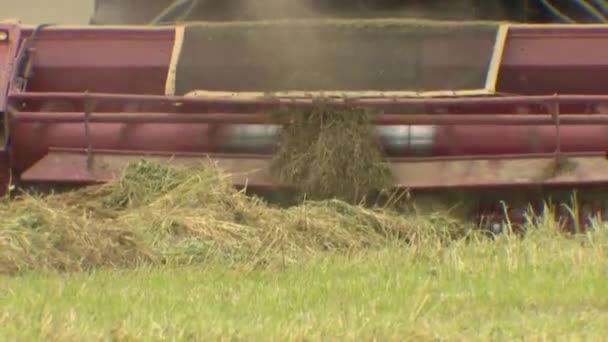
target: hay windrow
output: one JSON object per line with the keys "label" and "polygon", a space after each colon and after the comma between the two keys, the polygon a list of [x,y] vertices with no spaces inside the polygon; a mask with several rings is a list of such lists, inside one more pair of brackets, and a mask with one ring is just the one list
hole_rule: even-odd
{"label": "hay windrow", "polygon": [[141,265],[188,264],[214,261],[256,267],[271,264],[297,262],[316,254],[331,251],[347,251],[359,248],[379,248],[393,241],[409,242],[426,240],[449,242],[454,236],[454,230],[447,223],[438,230],[431,221],[415,215],[405,215],[386,209],[355,206],[339,200],[309,201],[287,209],[274,207],[257,198],[248,196],[234,188],[220,170],[211,168],[182,169],[167,165],[141,162],[130,164],[120,178],[108,184],[66,193],[38,196],[24,194],[0,207],[0,274],[13,274],[32,270],[81,271],[106,267],[131,268]]}
{"label": "hay windrow", "polygon": [[295,187],[307,198],[315,200],[337,199],[352,203],[358,203],[365,200],[369,195],[388,190],[394,185],[391,171],[383,156],[382,146],[378,140],[371,121],[374,116],[365,109],[346,106],[329,105],[318,100],[311,110],[301,110],[290,114],[290,123],[283,128],[280,144],[271,163],[271,172],[279,182]]}
{"label": "hay windrow", "polygon": [[25,195],[3,207],[0,222],[0,273],[13,273],[34,269],[68,271],[89,269],[94,266],[126,267],[143,263],[153,262],[153,254],[135,231],[123,229],[106,220],[96,222],[87,217],[85,212],[80,212],[67,206],[56,196],[49,198],[42,198]]}

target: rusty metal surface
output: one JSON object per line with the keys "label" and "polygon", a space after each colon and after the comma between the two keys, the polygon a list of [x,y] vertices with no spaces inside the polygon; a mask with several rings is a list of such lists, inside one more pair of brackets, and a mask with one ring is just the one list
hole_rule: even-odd
{"label": "rusty metal surface", "polygon": [[17,52],[20,39],[20,31],[18,25],[7,23],[0,23],[0,112],[4,112],[7,104],[7,98],[10,82],[13,72],[13,60]]}
{"label": "rusty metal surface", "polygon": [[[403,159],[391,161],[390,165],[395,181],[395,186],[400,188],[421,189],[464,188],[482,188],[506,186],[577,185],[608,183],[608,163],[605,154],[585,154],[583,155],[567,155],[567,167],[555,174],[555,155],[548,155],[528,157],[524,156],[511,156],[500,159],[492,158],[480,158],[432,160],[424,159]],[[87,168],[87,152],[81,149],[55,149],[22,174],[22,180],[41,182],[63,182],[84,183],[105,182],[111,180],[128,162],[143,159],[158,161],[166,160],[176,164],[191,165],[215,164],[230,175],[232,181],[235,185],[270,186],[276,184],[268,172],[269,159],[257,157],[250,158],[196,154],[140,153],[133,151],[92,151],[94,160],[91,169]]]}

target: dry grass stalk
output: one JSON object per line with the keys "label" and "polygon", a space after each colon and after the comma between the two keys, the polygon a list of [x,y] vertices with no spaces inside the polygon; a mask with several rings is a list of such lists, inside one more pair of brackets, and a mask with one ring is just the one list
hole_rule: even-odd
{"label": "dry grass stalk", "polygon": [[103,267],[129,268],[144,264],[187,264],[209,261],[217,261],[257,266],[279,262],[294,262],[315,254],[330,251],[345,251],[360,248],[381,247],[392,241],[412,242],[429,238],[433,241],[450,241],[455,231],[462,231],[462,225],[446,221],[439,225],[417,215],[403,215],[387,209],[374,209],[351,205],[339,200],[310,201],[288,209],[276,208],[236,190],[219,170],[207,168],[181,169],[162,164],[141,162],[128,165],[122,177],[111,183],[66,193],[43,196],[23,195],[0,208],[0,273],[18,273],[30,270],[82,271]]}

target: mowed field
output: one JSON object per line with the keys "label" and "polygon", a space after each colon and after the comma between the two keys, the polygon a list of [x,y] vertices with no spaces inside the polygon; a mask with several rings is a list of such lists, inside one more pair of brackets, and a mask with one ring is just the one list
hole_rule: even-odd
{"label": "mowed field", "polygon": [[[525,238],[504,234],[493,240],[473,233],[441,215],[403,214],[354,206],[334,201],[309,202],[290,209],[271,208],[229,190],[222,176],[193,172],[185,178],[165,170],[155,177],[121,180],[110,188],[47,198],[28,197],[0,205],[0,341],[142,341],[271,340],[286,341],[341,340],[456,340],[477,341],[522,339],[529,340],[605,340],[608,333],[608,226],[597,224],[591,232],[574,236],[559,235],[556,226],[544,220],[531,225]],[[92,2],[79,0],[57,2],[2,0],[4,17],[18,17],[29,23],[49,22],[86,23]],[[48,8],[36,10],[35,6],[44,4]]]}
{"label": "mowed field", "polygon": [[102,270],[68,275],[32,273],[0,277],[0,335],[6,340],[82,341],[221,340],[437,340],[510,340],[516,338],[536,340],[603,340],[608,332],[608,238],[604,229],[574,238],[558,237],[549,227],[542,227],[524,240],[506,235],[495,241],[485,239],[456,242],[447,247],[428,241],[408,246],[388,244],[382,248],[341,253],[321,253],[302,263],[256,269],[243,266],[211,263],[180,267],[145,267],[135,270]]}
{"label": "mowed field", "polygon": [[608,227],[597,222],[586,233],[563,235],[548,215],[529,219],[525,236],[511,233],[512,228],[493,239],[440,211],[398,210],[388,207],[363,207],[336,200],[306,201],[289,207],[276,206],[236,190],[221,171],[207,168],[180,169],[141,161],[128,166],[120,177],[108,184],[69,192],[41,196],[24,194],[13,200],[4,199],[0,208],[0,335],[4,340],[31,341],[129,341],[278,340],[282,341],[341,340],[534,340],[603,340],[608,330]]}

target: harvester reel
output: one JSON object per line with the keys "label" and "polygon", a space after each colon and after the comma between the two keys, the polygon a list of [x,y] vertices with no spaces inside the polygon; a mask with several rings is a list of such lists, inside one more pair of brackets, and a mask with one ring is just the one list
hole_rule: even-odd
{"label": "harvester reel", "polygon": [[[278,182],[266,171],[286,122],[285,117],[269,118],[269,112],[286,108],[294,112],[315,106],[309,94],[325,96],[325,100],[363,107],[373,110],[374,134],[382,144],[383,156],[393,175],[395,188],[439,193],[462,188],[475,192],[469,217],[490,219],[490,231],[506,219],[498,204],[508,190],[516,193],[506,218],[519,225],[530,202],[539,213],[539,202],[557,192],[582,188],[579,215],[571,221],[586,223],[590,213],[608,213],[606,202],[588,194],[608,184],[607,139],[608,114],[587,112],[608,104],[608,91],[604,81],[608,76],[608,29],[603,26],[537,26],[475,21],[464,23],[392,19],[384,17],[420,17],[428,19],[470,19],[505,18],[504,7],[514,1],[390,1],[310,0],[273,8],[264,0],[180,0],[98,0],[91,22],[115,27],[66,27],[59,25],[42,29],[11,23],[0,23],[0,110],[5,113],[6,149],[1,152],[1,184],[93,184],[111,181],[126,162],[136,159],[165,160],[186,164],[207,159],[231,174],[233,185],[266,190]],[[367,20],[263,20],[329,16],[363,18]],[[597,13],[574,21],[604,21]],[[561,193],[557,202],[567,204],[568,197]],[[561,168],[562,156],[573,162]],[[509,19],[522,18],[507,9]],[[524,188],[535,196],[523,199]],[[546,109],[550,103],[562,112]]]}

